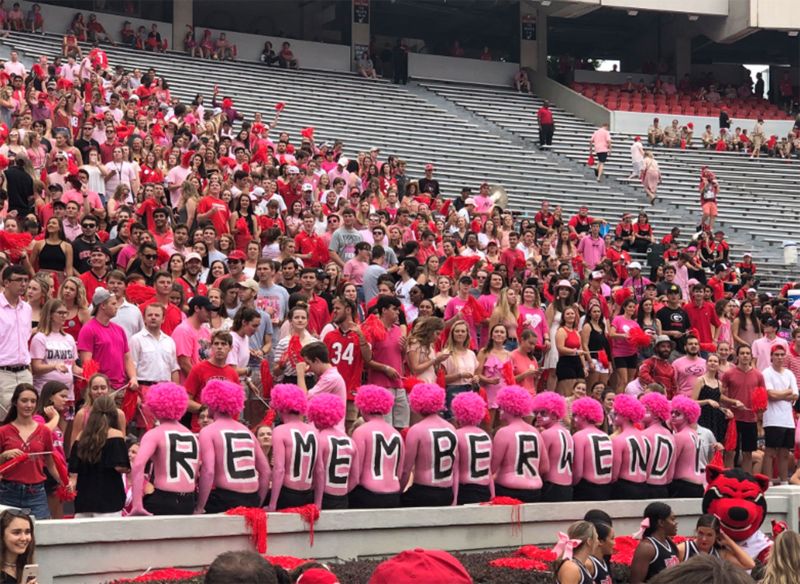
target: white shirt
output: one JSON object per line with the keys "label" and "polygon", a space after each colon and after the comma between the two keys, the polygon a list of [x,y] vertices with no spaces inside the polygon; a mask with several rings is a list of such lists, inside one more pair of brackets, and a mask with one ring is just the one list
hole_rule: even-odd
{"label": "white shirt", "polygon": [[248,336],[241,337],[238,333],[231,332],[232,342],[232,347],[227,359],[226,364],[231,365],[236,368],[247,368],[250,359],[249,338]]}
{"label": "white shirt", "polygon": [[[784,400],[769,400],[766,410],[763,415],[763,426],[768,427],[795,428],[792,412],[792,402]],[[796,399],[798,396],[798,388],[797,381],[794,374],[786,367],[780,373],[771,366],[762,371],[767,390],[782,391],[787,389],[791,389]]]}
{"label": "white shirt", "polygon": [[136,367],[137,379],[155,382],[170,381],[173,372],[179,370],[176,352],[176,346],[172,338],[160,331],[158,338],[152,335],[147,329],[143,329],[131,337],[130,346],[131,356]]}
{"label": "white shirt", "polygon": [[640,141],[635,141],[631,146],[631,157],[633,162],[641,162],[644,157],[644,149]]}
{"label": "white shirt", "polygon": [[110,320],[124,329],[129,343],[129,345],[133,336],[144,329],[144,323],[141,311],[137,306],[125,300],[118,305],[117,314]]}

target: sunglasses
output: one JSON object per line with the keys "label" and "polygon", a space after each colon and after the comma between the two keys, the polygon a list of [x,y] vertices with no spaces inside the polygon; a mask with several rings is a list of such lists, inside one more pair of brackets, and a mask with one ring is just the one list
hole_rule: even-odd
{"label": "sunglasses", "polygon": [[146,254],[142,256],[147,259],[155,259],[157,258],[157,254]]}
{"label": "sunglasses", "polygon": [[82,228],[89,229],[96,228],[97,226],[96,224],[92,223],[90,224],[84,224],[83,223]]}

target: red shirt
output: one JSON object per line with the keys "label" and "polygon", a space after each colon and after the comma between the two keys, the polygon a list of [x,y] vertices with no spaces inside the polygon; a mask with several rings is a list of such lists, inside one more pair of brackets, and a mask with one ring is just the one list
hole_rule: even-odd
{"label": "red shirt", "polygon": [[727,390],[727,395],[730,399],[739,400],[744,404],[745,408],[732,408],[735,421],[749,422],[753,423],[757,421],[756,413],[752,409],[752,393],[755,388],[765,386],[763,375],[757,368],[751,367],[746,373],[737,366],[728,369],[721,377],[721,382]]}
{"label": "red shirt", "polygon": [[287,208],[290,209],[295,201],[299,201],[302,197],[302,193],[300,190],[301,186],[299,183],[293,188],[290,183],[286,183],[282,181],[278,181],[277,188],[278,192],[283,198]]}
{"label": "red shirt", "polygon": [[724,284],[716,275],[707,281],[707,283],[713,290],[714,300],[719,301],[725,297]]}
{"label": "red shirt", "polygon": [[[175,329],[184,320],[184,315],[182,311],[172,303],[168,302],[166,305],[166,309],[161,329],[166,335],[171,336]],[[145,313],[146,307],[159,301],[155,298],[139,305],[139,306],[143,316]]]}
{"label": "red shirt", "polygon": [[325,245],[320,236],[313,232],[310,234],[304,231],[300,231],[295,237],[296,253],[304,255],[308,254],[312,254],[312,258],[304,260],[305,267],[322,267],[327,256],[327,245]]}
{"label": "red shirt", "polygon": [[525,268],[525,257],[523,251],[516,249],[506,249],[501,253],[500,260],[501,264],[506,266],[509,277],[512,277],[516,271]]}
{"label": "red shirt", "polygon": [[177,280],[178,284],[182,286],[185,292],[185,298],[187,303],[195,296],[208,296],[208,290],[207,285],[199,281],[196,287],[197,288],[193,288],[190,283],[186,281],[183,277],[182,277]]}
{"label": "red shirt", "polygon": [[[208,360],[204,360],[193,367],[184,384],[187,393],[192,400],[200,403],[202,390],[208,382],[213,379],[227,380],[239,384],[239,376],[231,365],[226,365],[220,368],[214,365]],[[192,431],[197,432],[200,430],[196,412],[192,416]]]}
{"label": "red shirt", "polygon": [[581,307],[588,311],[589,304],[592,299],[596,299],[600,304],[602,313],[607,320],[610,316],[609,306],[604,296],[600,293],[594,293],[589,287],[582,293],[581,300]]}
{"label": "red shirt", "polygon": [[315,294],[308,302],[309,314],[308,329],[312,334],[317,335],[319,334],[324,326],[330,322],[330,315],[327,303],[323,298]]}
{"label": "red shirt", "polygon": [[201,200],[197,208],[197,213],[202,214],[207,212],[213,208],[217,211],[211,214],[210,218],[216,230],[218,236],[229,233],[229,225],[230,211],[227,205],[223,200],[210,196],[204,196]]}
{"label": "red shirt", "polygon": [[697,307],[693,301],[684,305],[683,308],[686,312],[689,318],[690,327],[696,329],[698,333],[698,338],[700,343],[710,343],[714,341],[711,331],[711,325],[718,328],[721,324],[718,318],[713,304],[709,302],[703,302],[702,306]]}
{"label": "red shirt", "polygon": [[545,125],[553,125],[553,114],[548,108],[542,107],[537,111],[537,117],[540,124]]}
{"label": "red shirt", "polygon": [[107,287],[107,273],[103,278],[99,278],[90,270],[80,275],[80,279],[83,283],[86,289],[87,298],[92,298],[95,290],[99,287]]}
{"label": "red shirt", "polygon": [[331,363],[335,366],[345,382],[348,401],[353,401],[356,390],[361,384],[362,373],[365,369],[360,347],[360,339],[356,331],[352,330],[345,334],[337,328],[325,335],[323,342],[328,348],[330,355]]}
{"label": "red shirt", "polygon": [[[0,451],[4,452],[13,449],[18,449],[29,454],[48,452],[52,452],[53,448],[52,432],[40,423],[25,443],[22,439],[18,430],[12,423],[0,426]],[[45,456],[34,456],[3,473],[3,480],[26,484],[36,484],[44,482],[46,478],[44,472]]]}

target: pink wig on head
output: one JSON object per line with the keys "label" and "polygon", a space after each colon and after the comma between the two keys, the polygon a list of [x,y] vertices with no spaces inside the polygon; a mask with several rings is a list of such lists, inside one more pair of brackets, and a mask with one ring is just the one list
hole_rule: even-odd
{"label": "pink wig on head", "polygon": [[500,390],[497,397],[497,402],[500,408],[505,412],[513,416],[521,417],[529,415],[532,411],[533,407],[533,399],[527,390],[517,385],[509,385]]}
{"label": "pink wig on head", "polygon": [[315,425],[318,430],[323,430],[333,426],[340,422],[344,416],[345,410],[344,402],[338,397],[332,394],[324,393],[314,396],[308,403],[308,419]]}
{"label": "pink wig on head", "polygon": [[614,400],[613,407],[613,411],[635,424],[641,422],[645,415],[645,408],[635,397],[625,394],[619,394]]}
{"label": "pink wig on head", "polygon": [[152,385],[147,392],[145,398],[145,406],[150,409],[157,419],[173,421],[180,420],[187,410],[188,402],[188,396],[184,388],[172,382],[164,382]]}
{"label": "pink wig on head", "polygon": [[665,396],[655,392],[651,392],[641,396],[640,401],[643,406],[647,409],[649,409],[652,415],[662,421],[666,421],[670,416],[670,403]]}
{"label": "pink wig on head", "polygon": [[373,414],[386,415],[391,411],[394,403],[394,396],[386,389],[380,386],[368,384],[358,388],[355,398],[356,405],[362,414]]}
{"label": "pink wig on head", "polygon": [[591,424],[600,424],[604,419],[604,411],[602,406],[599,401],[591,397],[585,397],[575,400],[572,404],[572,412],[573,416],[580,416]]}
{"label": "pink wig on head", "polygon": [[271,391],[271,404],[274,409],[279,412],[288,413],[305,414],[307,409],[307,402],[306,395],[300,387],[294,384],[276,384]]}
{"label": "pink wig on head", "polygon": [[414,386],[408,397],[409,404],[412,410],[422,415],[436,414],[442,411],[445,406],[445,391],[439,385],[428,383],[420,383]]}
{"label": "pink wig on head", "polygon": [[239,385],[227,380],[214,379],[208,382],[203,389],[201,395],[201,402],[208,407],[210,411],[219,413],[233,417],[239,416],[244,407],[244,389]]}
{"label": "pink wig on head", "polygon": [[701,410],[700,406],[693,400],[687,397],[679,395],[675,397],[671,400],[671,411],[677,411],[683,414],[689,424],[693,424],[696,423],[700,416]]}
{"label": "pink wig on head", "polygon": [[544,410],[552,413],[559,420],[563,419],[566,414],[566,402],[564,397],[552,391],[546,391],[536,395],[533,399],[533,411],[537,411]]}
{"label": "pink wig on head", "polygon": [[475,426],[479,425],[486,415],[487,409],[487,405],[483,398],[477,393],[471,391],[467,391],[459,394],[454,397],[451,404],[451,410],[456,420],[461,424],[467,426]]}

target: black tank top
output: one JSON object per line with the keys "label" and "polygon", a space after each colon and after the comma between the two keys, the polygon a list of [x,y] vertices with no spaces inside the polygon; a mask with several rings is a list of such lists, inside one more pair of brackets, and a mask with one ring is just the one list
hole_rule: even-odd
{"label": "black tank top", "polygon": [[40,270],[64,271],[66,264],[66,256],[60,244],[51,244],[46,242],[40,252],[38,260]]}
{"label": "black tank top", "polygon": [[597,331],[590,323],[590,333],[587,345],[592,357],[597,359],[597,355],[600,350],[605,350],[609,358],[611,354],[610,349],[610,345],[607,337],[603,331]]}
{"label": "black tank top", "polygon": [[593,584],[613,584],[613,579],[609,568],[605,560],[596,558],[592,556],[590,558],[594,569]]}
{"label": "black tank top", "polygon": [[[577,584],[593,584],[593,579],[591,575],[582,562],[573,557],[570,561],[574,562],[580,570],[581,578]],[[557,583],[561,581],[557,579]]]}
{"label": "black tank top", "polygon": [[[702,552],[698,549],[694,540],[686,540],[685,556],[683,560],[684,562],[690,558],[701,554]],[[709,554],[714,557],[719,558],[719,554],[716,548],[714,546]]]}
{"label": "black tank top", "polygon": [[667,546],[653,537],[648,537],[656,552],[654,557],[650,562],[645,580],[648,580],[657,574],[668,568],[679,564],[678,551],[677,547],[671,539],[667,539]]}

